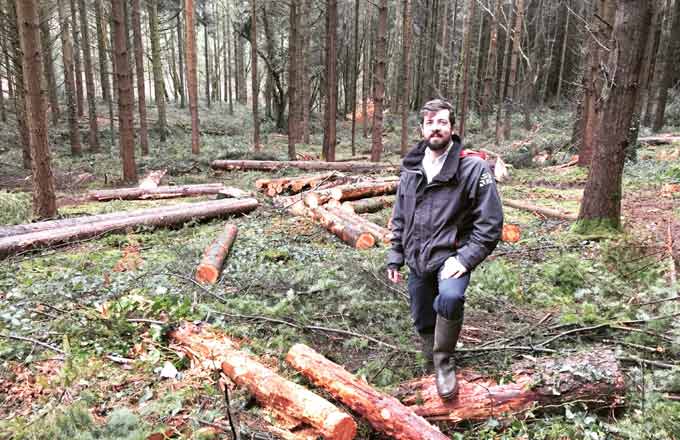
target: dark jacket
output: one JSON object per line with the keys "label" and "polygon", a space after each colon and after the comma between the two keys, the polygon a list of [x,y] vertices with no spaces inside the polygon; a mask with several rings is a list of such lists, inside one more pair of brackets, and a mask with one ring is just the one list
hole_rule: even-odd
{"label": "dark jacket", "polygon": [[455,255],[470,272],[493,251],[501,236],[503,220],[502,206],[496,187],[495,180],[487,162],[480,157],[470,156],[461,157],[462,147],[459,136],[453,135],[453,144],[439,174],[428,185],[422,163],[427,144],[422,141],[413,147],[403,159],[399,185],[393,212],[391,250],[388,256],[388,266],[400,267],[405,263],[418,274],[434,272],[451,256]]}

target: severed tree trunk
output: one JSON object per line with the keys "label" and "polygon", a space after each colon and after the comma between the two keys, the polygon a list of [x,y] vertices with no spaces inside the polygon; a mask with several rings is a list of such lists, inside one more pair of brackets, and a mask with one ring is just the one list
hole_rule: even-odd
{"label": "severed tree trunk", "polygon": [[481,111],[481,130],[485,133],[489,128],[489,115],[493,112],[492,97],[494,86],[493,82],[496,76],[497,56],[498,49],[497,46],[499,18],[502,10],[502,0],[496,0],[494,13],[491,17],[489,45],[487,56],[486,71],[484,79],[484,87],[480,105]]}
{"label": "severed tree trunk", "polygon": [[520,48],[522,36],[522,29],[524,17],[524,0],[516,0],[516,10],[515,23],[512,32],[512,51],[510,56],[509,73],[507,84],[508,94],[506,100],[505,115],[503,124],[504,138],[509,140],[512,130],[512,115],[515,109],[518,92],[517,74]]}
{"label": "severed tree trunk", "polygon": [[371,248],[375,245],[375,239],[373,235],[360,225],[351,222],[331,212],[320,206],[307,210],[307,215],[311,217],[329,231],[346,243],[357,249],[363,250]]}
{"label": "severed tree trunk", "polygon": [[186,54],[187,80],[192,127],[192,132],[191,136],[192,142],[192,154],[199,154],[200,150],[199,141],[200,134],[198,110],[198,89],[197,66],[197,57],[195,43],[196,42],[194,31],[195,27],[194,22],[195,13],[193,0],[184,0],[185,22]]}
{"label": "severed tree trunk", "polygon": [[253,146],[255,151],[261,151],[260,138],[259,115],[258,105],[259,95],[259,81],[257,68],[258,66],[257,41],[257,0],[251,0],[251,21],[250,32],[251,54],[251,69],[252,105],[253,127]]}
{"label": "severed tree trunk", "polygon": [[137,86],[138,111],[140,124],[139,137],[139,141],[142,155],[146,157],[149,153],[148,128],[146,102],[146,95],[144,79],[144,57],[142,37],[141,24],[140,0],[132,0],[132,11],[131,18],[133,33],[133,41],[135,61]]}
{"label": "severed tree trunk", "polygon": [[13,50],[13,56],[8,59],[14,73],[15,87],[14,105],[18,132],[22,150],[22,164],[24,169],[28,170],[32,169],[31,153],[30,130],[28,123],[28,114],[25,86],[23,66],[23,55],[20,42],[19,27],[17,16],[16,5],[14,0],[8,0],[8,28],[9,38],[12,44]]}
{"label": "severed tree trunk", "polygon": [[395,196],[381,196],[377,197],[373,197],[352,201],[342,202],[342,209],[358,214],[376,212],[393,205],[395,201]]}
{"label": "severed tree trunk", "polygon": [[595,150],[578,218],[578,225],[586,230],[598,225],[618,229],[621,223],[622,175],[629,130],[634,112],[646,38],[651,19],[651,9],[649,3],[632,0],[620,0],[616,13],[607,70],[614,73],[612,80],[598,94],[606,98],[603,103],[602,116],[597,135],[597,146]]}
{"label": "severed tree trunk", "polygon": [[[167,125],[165,89],[162,68],[162,59],[161,55],[159,22],[158,9],[158,0],[147,0],[147,10],[149,17],[149,23],[151,46],[153,79],[154,83],[154,99],[158,114],[158,123],[157,128],[159,132],[161,142],[165,142],[167,137]],[[181,87],[180,92],[183,97],[183,84],[180,80]],[[182,78],[182,66],[180,66],[180,78]],[[178,21],[180,19],[178,14]]]}
{"label": "severed tree trunk", "polygon": [[70,0],[70,9],[72,26],[73,46],[74,79],[76,87],[76,95],[77,111],[78,119],[84,115],[84,97],[85,93],[82,80],[82,72],[81,49],[80,34],[77,16],[77,7],[76,0]]}
{"label": "severed tree trunk", "polygon": [[387,0],[380,0],[378,8],[378,26],[376,38],[376,48],[374,56],[374,67],[373,71],[374,79],[374,88],[373,101],[374,105],[372,135],[371,161],[379,163],[383,147],[382,141],[383,129],[383,107],[385,95],[385,84],[386,72],[385,65],[387,38],[387,17],[388,11]]}
{"label": "severed tree trunk", "polygon": [[111,12],[113,23],[114,45],[116,73],[116,80],[118,95],[119,139],[120,151],[123,168],[123,180],[127,182],[133,182],[137,180],[137,173],[135,160],[133,116],[133,104],[131,70],[129,61],[127,45],[126,22],[123,0],[111,0]]}
{"label": "severed tree trunk", "polygon": [[75,156],[82,154],[82,149],[77,115],[76,100],[76,94],[73,67],[73,49],[71,41],[70,24],[70,20],[65,11],[65,0],[57,0],[58,14],[60,22],[60,33],[62,44],[62,48],[64,72],[64,78],[66,101],[66,108],[67,112],[71,146],[71,154]]}
{"label": "severed tree trunk", "polygon": [[222,270],[223,263],[227,256],[232,245],[236,238],[238,229],[234,224],[226,224],[224,228],[210,244],[205,249],[202,259],[197,268],[195,277],[197,281],[206,284],[215,284]]}
{"label": "severed tree trunk", "polygon": [[302,344],[296,344],[289,351],[286,357],[288,363],[318,386],[323,388],[336,398],[368,420],[374,429],[392,438],[403,440],[444,440],[448,438],[411,409],[403,405],[395,398],[382,393],[370,386],[367,382],[356,377],[347,371],[343,367],[332,362],[309,347]]}
{"label": "severed tree trunk", "polygon": [[221,183],[210,183],[208,184],[182,185],[174,186],[159,186],[152,188],[144,188],[140,187],[128,188],[121,188],[105,190],[97,190],[89,191],[85,197],[86,200],[95,201],[125,200],[150,199],[159,199],[217,194],[225,188]]}
{"label": "severed tree trunk", "polygon": [[45,73],[45,79],[47,83],[47,89],[49,100],[52,125],[58,124],[60,116],[60,110],[57,93],[57,88],[53,58],[52,47],[52,39],[50,31],[50,21],[52,15],[44,3],[40,9],[40,30],[41,44],[43,51],[43,58]]}
{"label": "severed tree trunk", "polygon": [[46,103],[44,99],[42,50],[40,36],[40,29],[39,6],[37,0],[16,0],[17,20],[20,36],[27,113],[30,123],[30,136],[33,206],[33,214],[38,217],[51,217],[57,214],[54,180],[50,164],[50,154],[48,140],[48,126],[46,117]]}
{"label": "severed tree trunk", "polygon": [[82,37],[83,56],[86,88],[88,107],[88,121],[89,125],[88,140],[89,148],[91,152],[98,152],[100,148],[96,104],[96,96],[92,59],[90,45],[88,15],[88,11],[85,0],[79,0],[80,18],[80,30]]}
{"label": "severed tree trunk", "polygon": [[400,152],[402,157],[405,156],[409,147],[409,134],[408,120],[410,105],[411,81],[411,54],[413,21],[412,16],[412,0],[403,0],[403,8],[402,27],[403,31],[402,40],[402,61],[400,73],[402,78],[401,82],[404,88],[401,103],[401,131]]}
{"label": "severed tree trunk", "polygon": [[663,127],[665,119],[665,113],[668,97],[668,91],[676,80],[680,71],[678,67],[678,60],[680,56],[680,1],[675,1],[672,13],[672,22],[671,31],[668,42],[667,51],[665,55],[665,67],[662,72],[660,79],[655,112],[652,125],[653,132],[659,132]]}
{"label": "severed tree trunk", "polygon": [[329,162],[335,161],[335,149],[337,140],[336,133],[337,103],[337,51],[336,47],[337,17],[337,0],[326,0],[325,39],[325,94],[324,127],[322,153],[322,159]]}
{"label": "severed tree trunk", "polygon": [[473,19],[475,12],[476,0],[470,0],[468,7],[465,28],[464,54],[463,69],[463,95],[461,99],[461,106],[459,128],[458,134],[463,138],[465,133],[465,125],[467,114],[469,90],[469,73],[471,54],[471,43]]}
{"label": "severed tree trunk", "polygon": [[313,208],[321,205],[330,200],[344,201],[389,194],[395,194],[398,186],[398,179],[394,177],[394,180],[381,181],[375,182],[361,182],[353,184],[343,185],[323,190],[308,193],[304,198],[305,204]]}

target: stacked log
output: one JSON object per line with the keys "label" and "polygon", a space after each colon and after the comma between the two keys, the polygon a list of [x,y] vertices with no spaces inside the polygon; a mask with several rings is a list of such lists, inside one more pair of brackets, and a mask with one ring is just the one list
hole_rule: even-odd
{"label": "stacked log", "polygon": [[[157,208],[136,211],[133,217],[128,212],[116,217],[95,221],[86,216],[82,222],[76,222],[72,225],[7,236],[0,239],[0,257],[37,248],[94,237],[106,233],[119,231],[138,226],[169,226],[197,219],[205,219],[252,211],[258,206],[257,200],[250,198],[237,200],[228,199],[198,203],[191,203],[179,204],[163,208]],[[30,225],[21,225],[25,227]]]}
{"label": "stacked log", "polygon": [[358,214],[376,212],[393,205],[395,201],[395,196],[380,196],[376,197],[367,198],[354,201],[347,201],[342,203],[342,209],[351,212]]}
{"label": "stacked log", "polygon": [[389,230],[364,218],[359,215],[337,207],[329,207],[328,211],[351,224],[356,225],[361,229],[369,233],[378,241],[386,244],[390,243],[392,235]]}
{"label": "stacked log", "polygon": [[214,160],[211,165],[212,168],[218,170],[249,170],[272,171],[288,168],[293,168],[316,171],[328,171],[333,170],[353,173],[370,172],[395,172],[399,171],[399,164],[367,162],[352,161],[348,162],[303,161],[269,161],[247,160]]}
{"label": "stacked log", "polygon": [[330,172],[321,174],[307,175],[292,177],[286,177],[275,179],[258,179],[255,183],[256,188],[271,197],[273,197],[284,192],[288,192],[294,194],[298,193],[304,189],[310,188],[314,188],[324,182],[333,180],[343,176],[335,172]]}
{"label": "stacked log", "polygon": [[356,433],[356,424],[350,415],[342,411],[326,400],[303,387],[287,380],[238,349],[229,339],[205,328],[186,323],[170,333],[170,338],[180,344],[180,348],[196,363],[212,368],[219,368],[238,385],[246,387],[255,397],[259,403],[291,418],[310,426],[321,436],[326,439],[348,440],[353,439]]}
{"label": "stacked log", "polygon": [[348,185],[343,185],[328,189],[308,193],[304,199],[306,205],[312,208],[322,205],[330,200],[344,201],[389,194],[395,194],[398,186],[398,180],[393,177],[388,179],[379,181],[361,182]]}
{"label": "stacked log", "polygon": [[226,224],[223,230],[210,244],[205,250],[201,261],[196,270],[196,280],[205,284],[214,284],[217,280],[221,272],[223,263],[227,256],[237,234],[237,227],[232,224]]}
{"label": "stacked log", "polygon": [[375,245],[375,239],[373,235],[360,225],[355,224],[319,206],[315,208],[310,208],[306,213],[328,230],[345,242],[357,249],[367,249]]}

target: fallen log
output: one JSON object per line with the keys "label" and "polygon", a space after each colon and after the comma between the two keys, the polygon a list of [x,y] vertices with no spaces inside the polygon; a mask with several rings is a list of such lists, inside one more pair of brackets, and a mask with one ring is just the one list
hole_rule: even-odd
{"label": "fallen log", "polygon": [[405,406],[395,398],[384,394],[374,389],[367,383],[357,378],[342,367],[334,363],[307,346],[300,344],[296,344],[289,351],[286,357],[288,363],[318,386],[324,389],[336,398],[368,420],[374,429],[398,440],[444,440],[449,438],[411,409]]}
{"label": "fallen log", "polygon": [[173,205],[163,212],[156,208],[145,213],[144,210],[140,210],[137,215],[117,218],[55,229],[51,229],[0,238],[0,257],[36,248],[45,247],[56,244],[89,238],[106,233],[123,230],[130,227],[141,226],[168,226],[185,222],[191,220],[218,217],[230,214],[245,213],[254,210],[258,205],[257,200],[251,198],[236,200],[229,199],[199,203],[189,203]]}
{"label": "fallen log", "polygon": [[340,208],[329,207],[327,212],[334,214],[349,223],[358,226],[359,228],[368,232],[377,240],[385,244],[390,243],[392,236],[391,231],[358,215],[352,212],[349,212]]}
{"label": "fallen log", "polygon": [[87,192],[86,199],[93,201],[125,200],[144,199],[157,199],[196,196],[216,194],[225,188],[221,183],[210,183],[205,184],[174,186],[143,187],[111,189],[105,190],[95,190]]}
{"label": "fallen log", "polygon": [[214,284],[222,271],[222,266],[237,235],[237,227],[232,224],[227,224],[221,232],[210,244],[205,250],[201,261],[196,270],[196,280],[205,284]]}
{"label": "fallen log", "polygon": [[457,422],[465,420],[477,421],[495,417],[511,416],[545,405],[565,404],[574,401],[585,403],[592,407],[610,407],[620,405],[625,395],[625,378],[614,353],[608,349],[578,354],[566,357],[541,359],[516,366],[511,373],[512,379],[499,384],[492,378],[468,371],[458,371],[459,390],[457,397],[448,402],[444,402],[438,397],[433,375],[403,384],[397,392],[397,396],[416,413],[430,420]]}
{"label": "fallen log", "polygon": [[290,177],[286,177],[275,179],[258,179],[255,183],[256,188],[271,197],[273,197],[286,191],[295,194],[307,187],[313,188],[319,185],[323,182],[333,180],[337,177],[343,177],[336,172],[330,172],[328,173]]}
{"label": "fallen log", "polygon": [[360,182],[353,184],[337,186],[329,189],[311,192],[305,196],[305,202],[309,207],[314,208],[323,204],[332,199],[339,201],[351,200],[389,194],[395,194],[398,186],[398,180],[388,180],[386,181],[380,181]]}
{"label": "fallen log", "polygon": [[574,221],[577,219],[577,215],[572,213],[539,206],[514,200],[502,198],[502,204],[514,208],[538,213],[546,217],[564,220]]}
{"label": "fallen log", "polygon": [[357,249],[367,249],[375,246],[375,240],[374,236],[359,225],[353,224],[321,207],[318,207],[309,209],[308,214],[328,230],[345,242]]}
{"label": "fallen log", "polygon": [[658,136],[642,137],[638,138],[638,142],[643,143],[650,145],[664,145],[676,143],[680,143],[680,135],[667,135],[665,136]]}
{"label": "fallen log", "polygon": [[179,344],[181,349],[195,362],[213,369],[219,368],[237,384],[246,387],[261,404],[307,424],[319,431],[325,439],[352,440],[356,433],[356,424],[350,415],[342,411],[326,400],[303,387],[287,380],[236,348],[229,339],[205,328],[186,323],[170,333],[170,338]]}
{"label": "fallen log", "polygon": [[395,201],[395,196],[380,196],[378,197],[374,197],[362,199],[354,201],[347,201],[342,203],[342,209],[351,212],[358,214],[376,212],[393,205]]}
{"label": "fallen log", "polygon": [[252,195],[245,191],[235,187],[223,187],[217,194],[216,199],[232,198],[236,198],[238,199],[251,197]]}
{"label": "fallen log", "polygon": [[216,160],[211,163],[212,169],[231,170],[251,170],[272,171],[287,168],[296,168],[305,170],[324,171],[332,170],[350,172],[373,172],[390,171],[395,172],[399,170],[399,164],[364,162],[336,162],[314,161],[269,161],[247,160]]}

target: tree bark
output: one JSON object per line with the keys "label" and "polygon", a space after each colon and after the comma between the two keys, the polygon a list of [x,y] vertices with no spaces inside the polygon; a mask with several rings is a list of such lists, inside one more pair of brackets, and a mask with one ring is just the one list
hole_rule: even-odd
{"label": "tree bark", "polygon": [[57,214],[54,180],[50,164],[50,154],[49,150],[45,100],[44,100],[42,51],[40,33],[39,5],[37,0],[16,0],[17,23],[19,28],[26,95],[26,105],[30,128],[31,167],[32,173],[32,190],[33,214],[38,217],[51,217]]}
{"label": "tree bark", "polygon": [[460,102],[461,108],[458,134],[463,138],[465,133],[465,124],[467,116],[469,89],[469,75],[471,52],[471,43],[472,33],[473,17],[475,13],[476,0],[470,0],[468,7],[465,28],[463,72],[463,95]]}
{"label": "tree bark", "polygon": [[330,361],[307,346],[300,344],[296,344],[289,351],[285,360],[306,377],[368,420],[373,428],[393,438],[403,440],[445,440],[447,437],[412,410],[403,405],[395,398],[384,394],[376,390],[364,381],[357,378],[342,367]]}
{"label": "tree bark", "polygon": [[[141,26],[141,21],[140,0],[132,0],[132,17],[133,39],[135,60],[137,87],[138,111],[140,124],[139,137],[139,141],[141,149],[141,153],[144,157],[149,154],[148,130],[146,102],[146,95],[144,79],[144,57]],[[84,0],[79,1],[84,2]]]}
{"label": "tree bark", "polygon": [[52,125],[57,125],[60,117],[60,110],[57,93],[57,88],[53,58],[52,47],[52,39],[50,31],[50,23],[52,15],[47,7],[43,4],[40,10],[40,29],[41,45],[43,49],[43,56],[45,72],[45,78],[47,85]]}
{"label": "tree bark", "polygon": [[71,41],[70,20],[65,11],[65,0],[57,0],[58,14],[60,22],[60,33],[62,44],[62,48],[64,72],[65,93],[67,102],[66,107],[68,115],[68,120],[71,148],[71,154],[76,157],[82,153],[82,149],[78,121],[76,103],[76,95],[73,66],[73,49]]}
{"label": "tree bark", "polygon": [[354,172],[366,172],[389,171],[395,172],[399,169],[398,165],[386,163],[358,162],[335,162],[331,163],[324,161],[269,161],[247,160],[216,160],[211,163],[211,168],[216,169],[232,170],[236,169],[255,170],[272,171],[287,168],[296,168],[306,170],[332,170]]}
{"label": "tree bark", "polygon": [[222,270],[222,266],[237,235],[237,227],[232,224],[226,224],[224,228],[210,244],[205,250],[202,259],[197,268],[195,277],[198,282],[205,284],[215,284]]}
{"label": "tree bark", "polygon": [[102,4],[102,0],[94,0],[95,17],[97,34],[100,83],[102,91],[102,98],[107,103],[111,101],[111,93],[109,77],[109,72],[106,53],[107,53],[105,26],[103,21]]}
{"label": "tree bark", "polygon": [[515,366],[510,376],[512,377],[500,385],[497,380],[469,371],[458,371],[459,390],[457,398],[445,403],[438,397],[433,377],[431,376],[403,384],[397,392],[398,398],[417,414],[429,420],[446,421],[456,423],[466,420],[479,421],[502,415],[510,416],[523,413],[534,408],[559,404],[571,401],[587,402],[598,408],[621,404],[625,391],[625,378],[612,351],[598,351],[579,354],[566,357],[541,359]]}
{"label": "tree bark", "polygon": [[565,6],[565,11],[566,17],[564,30],[561,51],[559,73],[558,79],[557,90],[555,100],[560,105],[561,97],[561,93],[563,81],[564,73],[565,62],[567,49],[567,44],[569,40],[569,26],[571,14],[566,3]]}
{"label": "tree bark", "polygon": [[137,175],[134,146],[133,105],[131,71],[128,54],[126,28],[126,19],[124,9],[123,0],[111,0],[113,26],[116,75],[116,81],[118,93],[119,141],[123,170],[123,181],[132,182],[137,181]]}
{"label": "tree bark", "polygon": [[665,57],[666,63],[660,81],[655,112],[652,127],[652,132],[659,132],[663,127],[665,120],[665,113],[668,96],[668,90],[673,84],[674,79],[676,79],[679,71],[677,65],[680,58],[680,1],[675,1],[672,16],[672,23],[670,37],[668,41],[667,53]]}
{"label": "tree bark", "polygon": [[495,128],[495,144],[499,145],[503,137],[502,111],[506,103],[507,78],[506,73],[509,62],[509,55],[511,38],[510,30],[513,8],[511,3],[510,11],[506,18],[504,36],[504,44],[502,68],[498,76],[498,85],[497,102]]}
{"label": "tree bark", "polygon": [[305,144],[310,145],[310,109],[311,81],[309,73],[310,59],[310,39],[311,33],[309,29],[311,27],[310,22],[310,0],[302,0],[301,6],[302,8],[302,25],[300,31],[300,38],[302,42],[302,47],[301,81],[302,85],[301,90],[302,110],[302,139]]}
{"label": "tree bark", "polygon": [[484,79],[484,89],[480,105],[481,111],[481,128],[484,133],[489,130],[489,115],[493,112],[492,97],[494,86],[493,82],[496,76],[497,56],[498,49],[497,46],[499,17],[502,9],[502,0],[496,0],[494,13],[491,17],[489,44],[487,55],[486,71]]}
{"label": "tree bark", "polygon": [[180,87],[179,91],[180,97],[180,108],[185,108],[186,104],[185,81],[185,67],[184,56],[185,52],[184,47],[185,42],[182,36],[181,17],[179,13],[178,14],[176,20],[177,48],[178,52],[178,59],[179,81]]}
{"label": "tree bark", "polygon": [[382,139],[383,131],[383,107],[385,95],[385,65],[387,38],[387,17],[388,11],[387,0],[380,0],[378,11],[378,26],[376,38],[376,48],[374,56],[374,88],[373,101],[374,105],[372,135],[371,162],[379,162],[383,147]]}
{"label": "tree bark", "polygon": [[84,98],[85,92],[82,79],[81,43],[77,15],[77,9],[76,0],[70,0],[70,11],[71,15],[73,43],[74,79],[76,87],[76,93],[77,113],[79,119],[84,115]]}
{"label": "tree bark", "polygon": [[368,220],[355,213],[345,209],[342,209],[339,202],[335,201],[337,206],[334,207],[330,206],[325,206],[329,213],[333,214],[349,223],[358,227],[359,229],[372,235],[377,242],[384,244],[389,244],[393,235],[390,230]]}
{"label": "tree bark", "polygon": [[574,214],[559,210],[543,207],[528,203],[505,198],[503,198],[502,203],[507,206],[539,214],[546,217],[564,220],[574,221],[578,217]]}
{"label": "tree bark", "polygon": [[503,124],[504,138],[509,140],[512,130],[512,115],[516,106],[517,94],[517,74],[519,55],[522,36],[522,30],[524,15],[524,0],[516,0],[516,14],[514,27],[512,33],[512,49],[509,68],[509,75],[507,84],[508,94],[506,101],[505,115]]}
{"label": "tree bark", "polygon": [[232,80],[232,64],[231,33],[229,31],[232,27],[230,8],[231,8],[231,2],[227,0],[225,7],[225,19],[223,23],[224,28],[225,50],[224,66],[225,74],[225,84],[226,98],[228,101],[228,111],[231,116],[234,112],[233,107]]}
{"label": "tree bark", "polygon": [[[158,123],[157,127],[161,142],[165,142],[167,138],[167,125],[165,89],[162,68],[162,64],[158,10],[158,0],[147,0],[147,10],[149,17],[150,38],[151,42],[152,64],[154,87],[154,98],[158,114]],[[182,96],[183,94],[183,84],[182,86]]]}
{"label": "tree bark", "polygon": [[168,198],[197,196],[202,195],[217,194],[225,187],[220,183],[210,183],[208,184],[182,185],[176,186],[160,186],[153,188],[142,188],[138,187],[130,188],[121,188],[106,190],[97,190],[89,191],[85,198],[88,200],[98,201],[121,200],[163,199]]}
{"label": "tree bark", "polygon": [[356,431],[356,424],[351,416],[337,408],[329,402],[298,384],[288,381],[238,349],[231,340],[204,327],[199,327],[192,324],[185,324],[172,332],[169,337],[186,348],[186,352],[196,363],[205,365],[206,361],[212,368],[219,368],[238,385],[246,387],[261,404],[318,429],[319,437],[335,440],[349,440],[354,438]]}
{"label": "tree bark", "polygon": [[314,208],[323,204],[330,200],[344,201],[389,194],[395,194],[398,186],[398,180],[372,182],[361,182],[353,184],[343,185],[323,190],[308,193],[304,199],[307,205]]}
{"label": "tree bark", "polygon": [[313,188],[327,181],[333,181],[338,175],[337,171],[327,172],[327,173],[272,179],[267,178],[263,179],[258,179],[255,183],[256,188],[261,191],[265,192],[268,196],[273,197],[284,192],[288,192],[294,194],[298,193],[306,188]]}
{"label": "tree bark", "polygon": [[82,43],[86,91],[88,106],[88,121],[89,125],[88,140],[89,148],[91,152],[98,152],[100,148],[96,104],[96,95],[90,43],[87,9],[85,0],[79,0],[80,31],[82,36]]}
{"label": "tree bark", "polygon": [[411,62],[413,17],[412,12],[412,0],[403,0],[403,6],[402,27],[403,31],[402,38],[402,62],[400,68],[401,82],[403,89],[403,94],[401,98],[401,123],[400,146],[400,156],[405,156],[410,145],[408,119],[410,108],[411,82]]}
{"label": "tree bark", "polygon": [[252,90],[251,94],[252,102],[253,132],[253,144],[254,150],[259,152],[261,148],[260,140],[259,111],[258,103],[259,97],[258,58],[257,49],[257,0],[251,0],[251,21],[250,32],[251,54],[251,84]]}
{"label": "tree bark", "polygon": [[13,52],[13,56],[8,60],[13,68],[15,84],[15,97],[14,102],[17,127],[22,150],[22,164],[24,169],[28,170],[32,169],[31,151],[30,130],[28,123],[29,118],[28,114],[23,65],[23,55],[20,42],[20,33],[15,0],[8,0],[8,6],[9,38],[12,44]]}
{"label": "tree bark", "polygon": [[354,201],[342,202],[342,209],[358,214],[376,212],[393,205],[395,201],[395,196],[380,196],[376,197],[372,197]]}
{"label": "tree bark", "polygon": [[622,174],[632,117],[634,113],[645,42],[651,19],[650,3],[631,0],[621,0],[616,13],[607,70],[614,73],[611,83],[607,83],[599,95],[605,97],[602,112],[602,117],[597,135],[597,148],[595,149],[578,219],[581,226],[588,228],[598,224],[606,227],[619,229],[620,225],[622,190]]}
{"label": "tree bark", "polygon": [[197,57],[195,44],[194,23],[195,12],[193,0],[184,0],[185,20],[186,55],[187,77],[187,82],[189,98],[189,103],[192,125],[192,132],[191,136],[192,142],[192,153],[196,155],[200,153],[200,148],[199,144],[200,138],[200,134],[198,110],[198,91],[197,66]]}
{"label": "tree bark", "polygon": [[[169,226],[193,220],[212,218],[232,214],[250,212],[258,206],[257,200],[251,198],[237,200],[229,199],[198,203],[188,203],[169,206],[164,212],[154,209],[139,211],[139,215],[82,224],[56,229],[48,229],[42,231],[0,238],[0,256],[4,256],[33,249],[90,238],[111,232],[123,232],[129,228],[139,226]],[[113,7],[115,12],[118,7]]]}
{"label": "tree bark", "polygon": [[300,139],[300,123],[298,119],[301,113],[299,108],[300,104],[300,92],[298,89],[299,81],[298,74],[299,50],[298,46],[299,40],[298,32],[299,28],[299,17],[297,0],[291,0],[289,6],[289,23],[290,29],[289,33],[288,62],[288,99],[289,103],[288,120],[288,154],[289,160],[295,160],[296,156],[296,144]]}
{"label": "tree bark", "polygon": [[325,79],[326,89],[325,94],[324,127],[322,153],[322,159],[329,162],[335,161],[336,133],[337,105],[337,54],[336,43],[337,21],[337,0],[326,0],[326,7],[325,66]]}
{"label": "tree bark", "polygon": [[352,86],[351,90],[352,112],[351,141],[351,149],[353,157],[356,153],[356,138],[357,94],[357,87],[359,72],[359,20],[360,2],[359,0],[355,0],[354,5],[354,14],[353,35],[354,43],[352,69]]}
{"label": "tree bark", "polygon": [[375,239],[373,235],[360,225],[352,223],[342,218],[320,206],[305,210],[309,216],[343,241],[356,249],[362,250],[372,248],[375,244]]}

